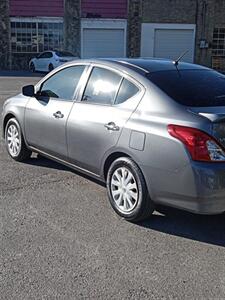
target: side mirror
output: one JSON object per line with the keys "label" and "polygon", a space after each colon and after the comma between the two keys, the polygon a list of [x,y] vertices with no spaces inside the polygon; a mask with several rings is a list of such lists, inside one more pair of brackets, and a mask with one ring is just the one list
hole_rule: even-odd
{"label": "side mirror", "polygon": [[24,86],[22,89],[22,94],[25,96],[30,97],[34,97],[35,95],[35,90],[33,85],[26,85],[28,86]]}

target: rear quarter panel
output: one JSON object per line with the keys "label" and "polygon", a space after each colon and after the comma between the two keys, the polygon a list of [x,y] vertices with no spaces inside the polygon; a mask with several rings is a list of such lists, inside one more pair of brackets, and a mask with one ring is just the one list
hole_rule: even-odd
{"label": "rear quarter panel", "polygon": [[[177,104],[163,93],[155,86],[149,84],[146,93],[135,112],[134,112],[124,128],[118,143],[118,149],[123,152],[128,148],[128,153],[140,167],[145,177],[151,197],[157,202],[170,194],[175,198],[175,195],[190,195],[190,197],[196,196],[196,188],[189,154],[184,146],[181,142],[169,135],[167,128],[168,124],[175,124],[198,128],[207,132],[211,131],[211,125],[209,121],[203,117],[190,113],[187,108]],[[133,132],[139,132],[145,135],[144,146],[137,149],[131,146],[130,140]]]}

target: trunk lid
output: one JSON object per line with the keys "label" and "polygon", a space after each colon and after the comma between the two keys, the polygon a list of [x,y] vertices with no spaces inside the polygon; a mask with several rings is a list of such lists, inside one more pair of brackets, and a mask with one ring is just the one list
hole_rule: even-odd
{"label": "trunk lid", "polygon": [[225,106],[218,106],[214,107],[192,107],[188,109],[191,113],[197,114],[206,118],[212,122],[212,136],[216,138],[223,147],[225,147]]}

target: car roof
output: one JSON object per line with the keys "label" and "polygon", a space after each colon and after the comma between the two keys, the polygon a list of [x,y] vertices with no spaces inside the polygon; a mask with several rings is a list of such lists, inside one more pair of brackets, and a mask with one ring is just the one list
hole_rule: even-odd
{"label": "car roof", "polygon": [[177,70],[177,68],[180,70],[210,70],[206,67],[194,64],[182,62],[179,62],[177,66],[174,63],[174,61],[166,59],[150,58],[108,58],[106,59],[97,59],[94,61],[99,61],[112,62],[131,69],[138,72],[139,73],[143,74],[161,71],[168,71]]}

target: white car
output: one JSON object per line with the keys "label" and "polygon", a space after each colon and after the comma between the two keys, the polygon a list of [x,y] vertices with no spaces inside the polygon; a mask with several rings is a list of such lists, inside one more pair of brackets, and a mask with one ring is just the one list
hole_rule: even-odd
{"label": "white car", "polygon": [[36,57],[30,60],[29,65],[29,69],[33,72],[38,71],[49,72],[56,68],[57,67],[67,62],[77,59],[74,55],[69,52],[63,51],[45,51],[40,54]]}

